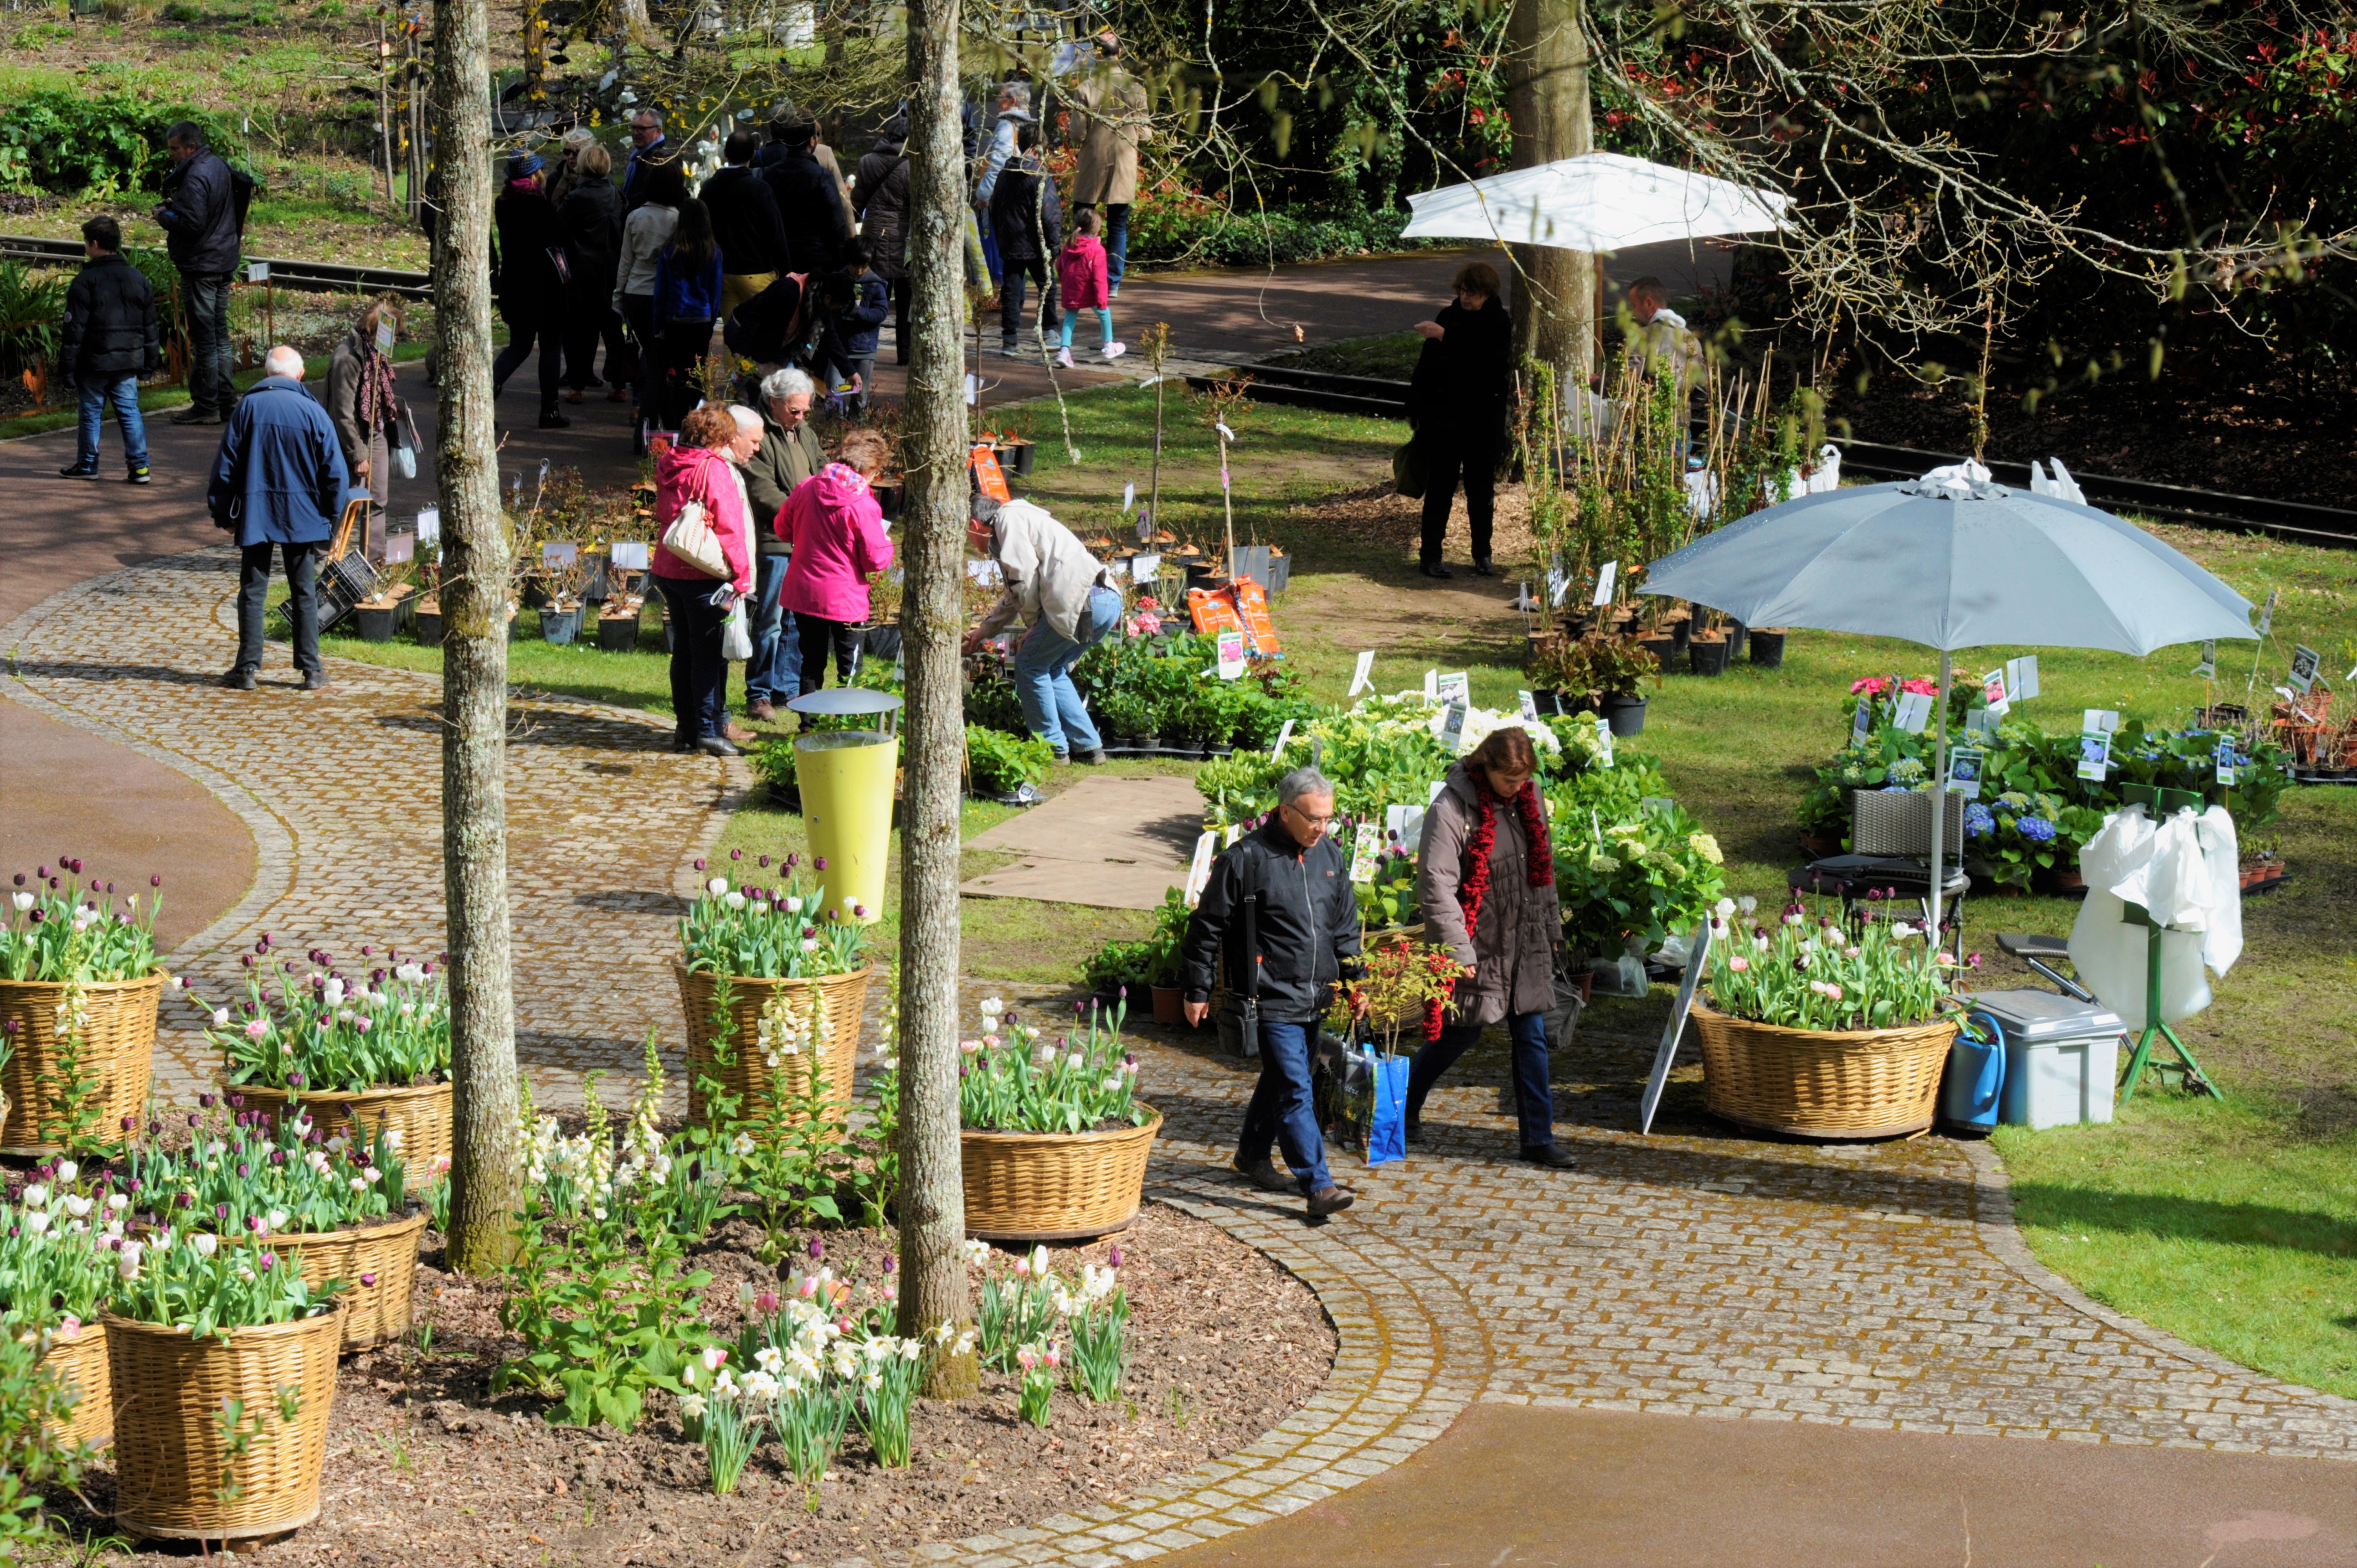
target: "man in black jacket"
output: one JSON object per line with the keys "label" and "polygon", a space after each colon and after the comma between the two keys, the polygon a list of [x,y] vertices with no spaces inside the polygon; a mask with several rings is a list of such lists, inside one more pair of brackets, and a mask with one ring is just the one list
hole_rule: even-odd
{"label": "man in black jacket", "polygon": [[177,166],[166,176],[155,220],[167,231],[168,255],[179,273],[190,340],[189,408],[171,417],[174,424],[225,424],[237,398],[231,382],[231,357],[227,316],[231,277],[240,255],[240,223],[233,177],[227,164],[208,148],[201,127],[184,120],[167,130],[167,147]]}
{"label": "man in black jacket", "polygon": [[1039,290],[1039,333],[1047,351],[1053,350],[1046,340],[1061,327],[1057,300],[1055,261],[1062,244],[1062,211],[1055,183],[1038,157],[1039,126],[1027,121],[1017,125],[1017,155],[997,171],[990,198],[989,219],[1001,265],[1001,354],[1011,358],[1026,352],[1018,339],[1025,309],[1026,277]]}
{"label": "man in black jacket", "polygon": [[816,122],[804,118],[790,124],[785,133],[785,154],[760,173],[773,196],[790,250],[788,270],[816,275],[834,271],[839,265],[838,252],[849,234],[840,187],[815,154]]}
{"label": "man in black jacket", "polygon": [[791,252],[774,192],[751,166],[757,145],[753,133],[740,128],[730,134],[723,147],[724,166],[705,182],[700,195],[709,211],[723,265],[721,306],[723,318],[770,286],[786,267]]}
{"label": "man in black jacket", "polygon": [[[1310,1091],[1311,1061],[1330,988],[1357,972],[1361,928],[1346,855],[1328,834],[1334,810],[1334,787],[1313,768],[1304,767],[1279,780],[1277,812],[1215,861],[1183,944],[1185,1017],[1199,1026],[1208,1010],[1215,964],[1223,964],[1231,1003],[1256,1000],[1261,1071],[1240,1135],[1235,1168],[1264,1189],[1279,1192],[1297,1184],[1314,1218],[1348,1208],[1353,1197],[1332,1183]],[[1281,1144],[1293,1180],[1276,1172],[1269,1157],[1272,1144]]]}
{"label": "man in black jacket", "polygon": [[77,460],[59,473],[64,478],[95,478],[99,471],[99,449],[104,407],[112,403],[124,440],[130,483],[149,483],[148,455],[138,399],[138,379],[161,370],[159,323],[147,277],[121,256],[121,228],[114,218],[101,215],[83,223],[87,262],[68,290],[57,363],[79,391],[80,420]]}

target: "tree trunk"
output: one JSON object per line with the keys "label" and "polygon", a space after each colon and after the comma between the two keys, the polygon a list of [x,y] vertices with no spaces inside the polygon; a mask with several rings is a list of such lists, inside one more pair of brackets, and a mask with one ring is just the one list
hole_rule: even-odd
{"label": "tree trunk", "polygon": [[655,35],[650,17],[646,0],[616,0],[615,16],[628,41],[636,44],[645,44],[654,38]]}
{"label": "tree trunk", "polygon": [[444,849],[452,1015],[455,1141],[449,1259],[461,1273],[484,1273],[511,1257],[520,1184],[512,977],[505,850],[506,622],[511,549],[499,499],[491,381],[491,307],[489,265],[492,193],[488,0],[443,0],[436,6],[433,91],[440,209],[433,258],[438,375],[436,478],[443,543],[441,599],[446,627],[443,756]]}
{"label": "tree trunk", "polygon": [[[1515,0],[1510,21],[1506,69],[1513,168],[1527,168],[1594,150],[1582,0]],[[1561,387],[1586,385],[1596,361],[1598,259],[1590,253],[1544,246],[1512,245],[1515,266],[1512,303],[1516,358],[1528,356],[1555,366]]]}
{"label": "tree trunk", "polygon": [[[917,290],[909,317],[914,330],[899,453],[909,482],[904,516],[906,575],[902,612],[906,677],[899,1031],[901,1334],[926,1337],[947,1325],[953,1335],[969,1324],[960,1143],[958,1026],[960,800],[963,736],[959,644],[963,618],[963,541],[968,493],[963,347],[965,180],[958,76],[962,0],[911,0],[909,21],[909,129],[906,146],[913,165],[906,272]],[[932,1397],[964,1397],[978,1391],[978,1361],[971,1350],[933,1356],[924,1392]]]}

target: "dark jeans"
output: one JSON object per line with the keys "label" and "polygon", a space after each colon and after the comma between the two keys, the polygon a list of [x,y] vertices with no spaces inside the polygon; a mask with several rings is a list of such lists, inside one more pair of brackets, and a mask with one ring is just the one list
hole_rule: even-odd
{"label": "dark jeans", "polygon": [[238,399],[231,383],[231,349],[227,317],[231,278],[228,274],[180,274],[180,281],[191,350],[188,381],[192,403],[199,412],[226,418]]}
{"label": "dark jeans", "polygon": [[799,694],[808,695],[824,685],[828,654],[832,649],[839,684],[848,684],[858,659],[864,629],[850,623],[823,619],[812,615],[797,613],[792,617],[800,639]]}
{"label": "dark jeans", "polygon": [[[1548,1052],[1543,1013],[1510,1015],[1505,1023],[1512,1043],[1513,1069],[1521,1144],[1529,1148],[1554,1143]],[[1406,1112],[1416,1116],[1439,1078],[1480,1038],[1480,1027],[1470,1026],[1447,1026],[1438,1039],[1422,1046],[1413,1059],[1406,1095]]]}
{"label": "dark jeans", "polygon": [[240,644],[236,670],[258,673],[262,664],[264,638],[264,610],[274,548],[282,553],[285,573],[288,582],[295,625],[293,655],[296,667],[307,675],[319,672],[323,669],[318,650],[316,574],[318,543],[262,543],[242,547],[238,610]]}
{"label": "dark jeans", "polygon": [[1262,1018],[1259,1028],[1260,1074],[1246,1111],[1238,1147],[1238,1161],[1248,1167],[1267,1161],[1273,1144],[1282,1147],[1286,1164],[1306,1195],[1333,1186],[1325,1160],[1322,1133],[1317,1122],[1311,1090],[1311,1063],[1318,1022],[1279,1022]]}
{"label": "dark jeans", "polygon": [[701,401],[701,392],[694,374],[705,357],[711,343],[713,322],[707,319],[699,321],[668,321],[661,330],[658,348],[660,375],[656,395],[658,428],[675,432],[683,417]]}
{"label": "dark jeans", "polygon": [[607,384],[614,384],[612,371],[624,356],[623,324],[602,295],[591,301],[571,301],[564,326],[564,386],[578,392],[600,379],[593,373],[597,346],[602,338],[606,352]]}
{"label": "dark jeans", "polygon": [[719,585],[716,580],[655,577],[670,610],[673,636],[670,672],[678,738],[688,742],[725,736],[728,721],[726,703],[727,664],[721,650],[727,613],[709,601]]}
{"label": "dark jeans", "polygon": [[[1118,289],[1125,269],[1125,258],[1130,203],[1104,203],[1103,207],[1105,217],[1102,242],[1106,253],[1109,288]],[[1076,205],[1076,210],[1084,210],[1097,204],[1083,203]]]}
{"label": "dark jeans", "polygon": [[746,700],[780,701],[800,694],[799,680],[802,652],[794,618],[783,610],[779,594],[791,557],[782,553],[757,555],[756,595],[748,610],[753,655],[745,667]]}
{"label": "dark jeans", "polygon": [[627,327],[640,347],[638,374],[635,385],[635,401],[641,416],[651,418],[655,405],[655,389],[658,371],[656,339],[652,325],[652,295],[625,295],[623,298],[623,315]]}
{"label": "dark jeans", "polygon": [[511,340],[493,360],[492,374],[496,392],[521,366],[537,343],[539,351],[537,371],[542,415],[555,413],[565,356],[561,342],[562,318],[554,314],[520,324],[510,322]]}
{"label": "dark jeans", "polygon": [[1057,291],[1044,259],[1034,257],[1027,260],[1008,259],[1002,261],[1002,345],[1015,347],[1025,309],[1027,278],[1039,288],[1039,328],[1043,336],[1060,332],[1060,319],[1056,298]]}
{"label": "dark jeans", "polygon": [[1471,428],[1427,424],[1417,435],[1426,470],[1426,489],[1423,499],[1421,559],[1424,564],[1439,564],[1452,500],[1461,478],[1467,501],[1472,558],[1486,563],[1491,556],[1495,477],[1500,455],[1501,433],[1491,420]]}

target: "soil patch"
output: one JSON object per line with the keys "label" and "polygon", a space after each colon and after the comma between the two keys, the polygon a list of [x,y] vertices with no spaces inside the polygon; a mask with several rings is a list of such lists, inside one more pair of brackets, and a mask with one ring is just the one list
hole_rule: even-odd
{"label": "soil patch", "polygon": [[[499,1288],[420,1266],[417,1316],[435,1329],[426,1355],[409,1343],[348,1360],[339,1374],[319,1522],[256,1554],[261,1563],[360,1564],[827,1563],[856,1555],[877,1559],[1127,1498],[1137,1489],[1258,1439],[1322,1386],[1336,1353],[1335,1332],[1308,1288],[1265,1256],[1205,1222],[1149,1204],[1128,1232],[1085,1248],[1052,1250],[1053,1267],[1072,1276],[1118,1244],[1133,1315],[1125,1399],[1101,1406],[1060,1390],[1046,1429],[1017,1421],[1017,1379],[985,1370],[981,1395],[963,1402],[917,1402],[909,1469],[880,1470],[855,1427],[827,1479],[807,1491],[785,1472],[773,1442],[758,1451],[731,1498],[709,1494],[702,1450],[684,1442],[670,1400],[658,1395],[637,1432],[550,1427],[542,1418],[547,1402],[519,1394],[488,1398],[491,1372],[521,1345],[498,1324]],[[778,1273],[752,1255],[759,1233],[732,1221],[692,1261],[713,1273],[705,1321],[726,1337],[742,1322],[738,1283],[769,1284]],[[825,1234],[828,1264],[873,1279],[894,1244],[889,1231]],[[99,1469],[84,1490],[100,1509],[113,1503],[113,1474]],[[426,1264],[440,1262],[440,1238],[428,1233]]]}

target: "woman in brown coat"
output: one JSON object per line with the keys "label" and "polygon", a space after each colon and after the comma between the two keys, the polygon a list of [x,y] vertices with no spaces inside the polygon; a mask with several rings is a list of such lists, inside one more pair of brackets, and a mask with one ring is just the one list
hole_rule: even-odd
{"label": "woman in brown coat", "polygon": [[1549,1166],[1571,1166],[1575,1158],[1554,1143],[1545,1016],[1555,1003],[1555,950],[1560,941],[1561,918],[1534,747],[1523,728],[1496,730],[1450,771],[1423,821],[1417,890],[1427,938],[1473,972],[1458,982],[1447,1020],[1413,1059],[1405,1106],[1407,1138],[1421,1139],[1420,1109],[1439,1077],[1493,1024],[1503,1022],[1512,1039],[1522,1159]]}

